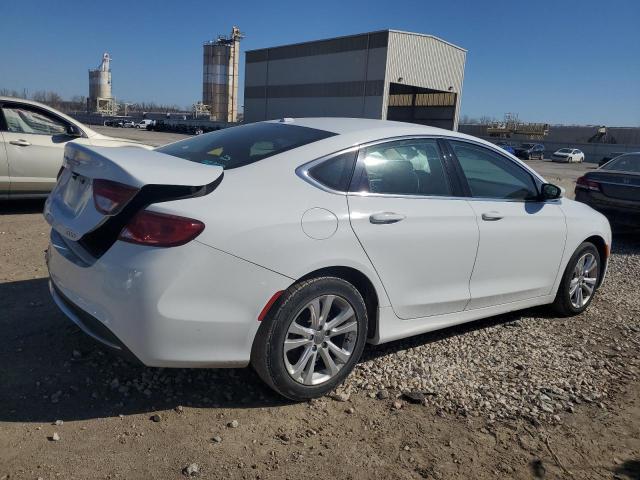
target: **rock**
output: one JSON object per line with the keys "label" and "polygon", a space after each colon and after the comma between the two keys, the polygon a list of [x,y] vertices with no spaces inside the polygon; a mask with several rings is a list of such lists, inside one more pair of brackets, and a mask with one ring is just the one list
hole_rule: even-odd
{"label": "rock", "polygon": [[150,417],[150,420],[157,423],[162,421],[162,418],[160,414],[155,414]]}
{"label": "rock", "polygon": [[233,428],[234,429],[239,427],[239,423],[237,419],[236,421],[235,419],[227,423],[227,427],[229,428]]}
{"label": "rock", "polygon": [[426,399],[425,394],[419,391],[407,391],[402,394],[405,399],[411,403],[416,404],[420,404]]}
{"label": "rock", "polygon": [[184,409],[183,406],[179,405],[173,409],[178,413],[183,413]]}
{"label": "rock", "polygon": [[330,396],[333,400],[341,402],[345,402],[349,401],[350,397],[350,394],[345,392],[337,392],[330,395]]}
{"label": "rock", "polygon": [[348,414],[353,414],[355,412],[354,408],[350,407],[345,410],[345,412]]}
{"label": "rock", "polygon": [[54,432],[50,438],[51,441],[57,442],[57,441],[61,440],[61,438],[57,432]]}
{"label": "rock", "polygon": [[398,410],[402,408],[403,407],[403,403],[401,401],[397,400],[392,403],[392,408]]}
{"label": "rock", "polygon": [[217,435],[213,437],[212,440],[215,443],[221,443],[222,441],[222,437]]}
{"label": "rock", "polygon": [[390,395],[388,391],[386,390],[379,390],[376,395],[377,398],[381,400],[388,399]]}
{"label": "rock", "polygon": [[62,426],[64,424],[63,420],[62,420],[59,419],[54,422],[54,425],[58,426]]}
{"label": "rock", "polygon": [[199,465],[195,463],[192,463],[185,467],[184,467],[182,471],[183,475],[188,476],[195,476],[199,475]]}

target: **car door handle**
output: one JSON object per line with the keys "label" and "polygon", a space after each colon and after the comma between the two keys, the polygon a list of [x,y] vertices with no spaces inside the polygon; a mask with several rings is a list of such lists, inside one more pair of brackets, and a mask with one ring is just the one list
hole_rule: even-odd
{"label": "car door handle", "polygon": [[31,143],[25,140],[21,139],[17,140],[13,140],[9,142],[10,144],[18,146],[30,146],[31,144]]}
{"label": "car door handle", "polygon": [[494,211],[490,211],[492,212],[483,213],[481,216],[484,221],[497,221],[502,219],[503,215],[498,212]]}
{"label": "car door handle", "polygon": [[392,224],[403,220],[407,217],[401,214],[390,212],[383,212],[370,215],[369,219],[371,224]]}

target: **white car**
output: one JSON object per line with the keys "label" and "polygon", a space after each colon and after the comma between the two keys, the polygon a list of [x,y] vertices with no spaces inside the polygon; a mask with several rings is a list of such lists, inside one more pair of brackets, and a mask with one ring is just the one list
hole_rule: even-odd
{"label": "white car", "polygon": [[56,183],[56,177],[62,166],[64,147],[70,142],[86,145],[101,146],[134,146],[150,148],[137,142],[105,136],[94,131],[79,122],[52,108],[36,102],[9,97],[0,97],[0,200],[9,199],[42,198],[47,196]]}
{"label": "white car", "polygon": [[552,161],[557,162],[562,162],[573,163],[575,162],[580,163],[584,162],[585,155],[582,151],[578,149],[566,148],[561,148],[552,154]]}
{"label": "white car", "polygon": [[154,125],[155,123],[153,120],[149,119],[144,119],[134,126],[139,129],[148,129],[146,128],[150,125]]}
{"label": "white car", "polygon": [[548,183],[525,164],[490,143],[464,134],[419,125],[366,119],[318,118],[261,122],[225,129],[184,140],[150,151],[130,148],[108,149],[71,144],[66,148],[64,170],[43,212],[52,229],[47,256],[51,294],[61,310],[83,330],[102,343],[151,367],[238,367],[252,364],[267,384],[286,397],[299,400],[324,395],[342,382],[357,362],[366,342],[378,344],[535,305],[552,304],[563,315],[574,315],[586,310],[605,275],[612,235],[607,219],[586,205],[561,197],[561,189]]}

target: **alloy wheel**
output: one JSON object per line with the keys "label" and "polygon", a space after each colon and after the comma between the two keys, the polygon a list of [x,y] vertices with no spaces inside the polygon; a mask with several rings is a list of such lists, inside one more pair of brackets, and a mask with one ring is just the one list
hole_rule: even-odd
{"label": "alloy wheel", "polygon": [[594,292],[597,282],[598,266],[596,258],[593,253],[587,252],[580,257],[575,265],[569,287],[569,295],[572,306],[577,309],[580,309],[588,303]]}
{"label": "alloy wheel", "polygon": [[296,314],[289,327],[284,341],[283,358],[285,366],[289,374],[295,381],[304,385],[317,385],[332,379],[350,359],[355,347],[358,334],[358,324],[353,307],[345,298],[335,295],[322,295],[310,301]]}

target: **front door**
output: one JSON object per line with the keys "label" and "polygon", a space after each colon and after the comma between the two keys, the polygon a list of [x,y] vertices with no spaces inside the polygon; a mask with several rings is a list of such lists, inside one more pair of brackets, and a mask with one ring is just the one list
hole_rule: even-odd
{"label": "front door", "polygon": [[524,168],[512,160],[492,150],[476,144],[462,141],[450,141],[451,145],[463,172],[471,192],[469,203],[475,212],[480,232],[480,239],[478,253],[470,283],[471,300],[466,309],[480,308],[534,298],[550,294],[556,279],[564,250],[566,235],[565,217],[557,201],[539,201],[538,187],[532,175]]}
{"label": "front door", "polygon": [[10,194],[18,195],[48,194],[55,184],[57,174],[63,162],[64,147],[66,143],[77,138],[67,135],[67,123],[44,110],[30,105],[16,103],[2,105],[5,124],[2,133],[8,159],[8,168],[11,181]]}
{"label": "front door", "polygon": [[469,282],[478,245],[478,229],[473,209],[465,199],[451,199],[454,193],[446,165],[436,139],[421,138],[375,144],[360,150],[353,191],[348,197],[351,225],[378,274],[390,299],[394,311],[399,318],[408,319],[462,311],[470,299]]}

